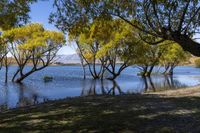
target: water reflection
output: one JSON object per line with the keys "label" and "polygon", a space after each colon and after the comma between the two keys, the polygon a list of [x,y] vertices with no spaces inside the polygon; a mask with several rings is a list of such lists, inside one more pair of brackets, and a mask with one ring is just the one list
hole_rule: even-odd
{"label": "water reflection", "polygon": [[[30,88],[33,86],[28,86],[25,84],[13,84],[18,87],[16,88],[18,89],[14,88],[8,88],[8,86],[9,85],[5,84],[3,90],[2,88],[0,93],[4,95],[0,98],[1,99],[2,99],[0,103],[0,111],[6,110],[10,108],[22,107],[31,105],[35,105],[39,103],[48,101],[49,99],[45,97],[40,97],[40,94],[37,93],[33,91],[34,89],[35,88]],[[14,91],[14,93],[12,89],[16,89]]]}
{"label": "water reflection", "polygon": [[26,96],[25,93],[27,86],[23,84],[18,84],[19,88],[18,86],[19,90],[18,88],[19,92],[19,97],[18,101],[16,105],[16,107],[21,107],[31,105],[38,104],[39,103],[37,94],[33,92],[31,92],[29,96]]}
{"label": "water reflection", "polygon": [[0,90],[0,94],[3,94],[1,97],[5,100],[1,102],[3,103],[0,102],[0,111],[9,109],[7,102],[8,104],[8,93],[7,84],[5,84],[4,88],[1,92]]}
{"label": "water reflection", "polygon": [[[90,84],[84,85],[82,90],[81,92],[81,96],[99,95],[119,95],[124,94],[124,93],[116,81],[114,80],[110,81],[112,80],[92,80],[91,79]],[[111,83],[108,83],[109,82]]]}
{"label": "water reflection", "polygon": [[146,92],[153,91],[153,92],[161,90],[172,89],[182,88],[187,87],[187,85],[178,81],[178,80],[173,78],[173,76],[163,76],[159,78],[162,78],[160,82],[153,81],[152,78],[153,77],[144,77],[142,78],[144,86],[144,92]]}
{"label": "water reflection", "polygon": [[[113,80],[114,81],[106,80],[91,80],[91,81],[86,83],[84,82],[83,88],[81,92],[81,96],[101,95],[114,95],[129,94],[136,93],[133,91],[132,93],[131,90],[133,90],[136,88],[130,89],[132,88],[126,89],[126,92],[120,87],[117,81]],[[169,89],[173,89],[186,87],[188,86],[184,84],[175,79],[171,76],[162,76],[164,77],[160,77],[159,80],[152,80],[152,77],[145,77],[141,78],[142,82],[141,83],[143,87],[142,87],[139,85],[135,87],[141,89],[139,90],[144,90],[144,92],[149,92],[154,91],[152,92]]]}

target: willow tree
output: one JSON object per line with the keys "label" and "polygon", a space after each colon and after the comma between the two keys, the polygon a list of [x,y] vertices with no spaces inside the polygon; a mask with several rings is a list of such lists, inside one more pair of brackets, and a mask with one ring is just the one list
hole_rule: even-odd
{"label": "willow tree", "polygon": [[112,80],[113,80],[117,78],[121,73],[122,71],[132,64],[133,60],[135,60],[138,56],[138,45],[140,45],[141,41],[142,40],[138,39],[138,34],[137,30],[133,30],[128,24],[123,21],[119,19],[109,20],[109,24],[107,24],[102,32],[101,36],[102,47],[98,52],[98,56],[102,57],[106,57],[107,61],[107,62],[104,66],[110,76],[106,78]]}
{"label": "willow tree", "polygon": [[[126,23],[119,19],[114,19],[114,20],[110,18],[105,19],[99,18],[97,19],[91,23],[88,22],[88,24],[81,27],[77,27],[80,25],[75,25],[75,28],[71,29],[69,33],[70,39],[72,39],[72,41],[76,41],[77,45],[78,48],[83,58],[88,65],[89,66],[89,70],[93,78],[103,78],[103,75],[106,70],[109,74],[110,75],[104,78],[107,78],[113,80],[119,76],[123,70],[129,66],[130,65],[130,61],[138,55],[136,55],[137,51],[135,49],[136,45],[141,41],[137,39],[138,37],[138,33],[134,30]],[[96,69],[96,67],[97,63],[99,67],[100,65],[100,69]]]}
{"label": "willow tree", "polygon": [[[103,77],[103,75],[105,71],[104,66],[106,62],[106,58],[103,56],[101,56],[101,57],[97,55],[99,51],[105,42],[104,42],[107,36],[109,36],[109,32],[104,32],[106,29],[109,22],[105,20],[106,21],[101,21],[97,20],[92,23],[88,23],[86,27],[82,27],[78,29],[77,28],[77,24],[74,28],[74,29],[69,32],[70,39],[71,41],[75,41],[76,43],[80,54],[88,66],[90,73],[94,79],[104,78]],[[98,69],[97,67],[98,64]]]}
{"label": "willow tree", "polygon": [[[200,26],[199,20],[200,14],[200,7],[199,0],[114,0],[98,0],[86,1],[74,0],[70,1],[62,0],[54,0],[56,9],[50,16],[50,22],[54,23],[56,26],[64,31],[69,31],[73,25],[81,22],[84,23],[86,19],[92,21],[99,17],[105,17],[120,18],[133,27],[136,28],[146,34],[149,34],[160,39],[149,43],[153,44],[157,44],[166,40],[170,40],[175,42],[181,46],[184,50],[188,51],[194,55],[200,56],[200,44],[193,39],[193,35],[198,34]],[[140,25],[137,24],[140,23]]]}
{"label": "willow tree", "polygon": [[150,45],[147,43],[143,42],[142,44],[141,42],[141,46],[138,46],[138,51],[142,52],[140,54],[139,52],[137,53],[141,55],[136,59],[135,65],[136,63],[138,67],[141,71],[140,75],[144,77],[147,76],[151,76],[152,73],[155,66],[159,64],[161,58],[164,53],[164,52],[166,49],[166,48],[163,43],[156,45]]}
{"label": "willow tree", "polygon": [[[30,17],[29,16],[30,8],[30,4],[31,4],[37,1],[38,0],[1,0],[0,3],[0,26],[1,32],[0,36],[1,36],[3,32],[17,26],[20,26],[28,22]],[[8,53],[7,45],[4,45],[7,43],[2,40],[0,42],[0,62],[1,66],[4,65],[6,70],[5,75],[5,82],[7,82],[8,68],[9,63],[7,55]]]}
{"label": "willow tree", "polygon": [[[3,33],[2,37],[7,43],[10,54],[11,53],[15,60],[18,66],[18,68],[15,73],[12,79],[12,80],[16,82],[20,82],[33,73],[37,71],[41,70],[51,64],[56,54],[59,49],[65,42],[64,36],[62,33],[58,32],[45,30],[42,25],[38,24],[30,24],[25,26],[21,27],[14,28]],[[31,68],[27,71],[24,70],[28,64],[31,64]]]}
{"label": "willow tree", "polygon": [[189,59],[190,55],[189,53],[184,51],[177,43],[171,43],[166,46],[165,45],[166,49],[163,54],[160,60],[161,65],[163,65],[165,69],[163,73],[163,74],[168,75],[173,75],[174,68],[181,63],[183,63]]}

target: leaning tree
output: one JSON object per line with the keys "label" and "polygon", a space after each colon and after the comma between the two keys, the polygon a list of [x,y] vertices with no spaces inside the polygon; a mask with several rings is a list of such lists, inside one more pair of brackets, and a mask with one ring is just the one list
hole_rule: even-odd
{"label": "leaning tree", "polygon": [[180,45],[184,50],[188,51],[194,55],[200,56],[200,44],[193,39],[193,36],[199,33],[199,29],[200,25],[199,21],[200,13],[200,7],[199,0],[94,0],[90,1],[70,0],[72,1],[64,0],[55,0],[54,4],[57,10],[52,13],[50,17],[50,22],[54,23],[56,26],[66,32],[70,31],[73,26],[78,24],[83,26],[85,22],[94,20],[99,17],[109,18],[110,17],[116,18],[120,18],[135,28],[139,29],[141,31],[146,34],[148,34],[160,39],[156,41],[152,42],[147,42],[153,44],[157,44],[165,40],[169,40],[174,41]]}
{"label": "leaning tree", "polygon": [[[25,26],[21,27],[14,28],[3,33],[2,38],[3,39],[7,42],[7,46],[9,51],[12,55],[18,67],[18,68],[15,73],[12,80],[16,82],[20,82],[30,75],[35,72],[43,69],[53,62],[53,60],[56,55],[57,52],[61,46],[65,44],[65,38],[63,34],[59,32],[53,31],[45,30],[41,24],[30,24]],[[30,65],[29,69],[26,68],[27,65]]]}
{"label": "leaning tree", "polygon": [[[1,31],[0,36],[1,36],[3,32],[12,28],[13,27],[17,26],[21,26],[28,22],[29,19],[30,5],[31,4],[37,1],[38,0],[1,0],[0,3],[0,33]],[[5,66],[6,71],[5,74],[5,82],[7,82],[8,72],[8,66],[9,64],[7,55],[8,53],[7,45],[5,44],[8,42],[6,42],[0,38],[0,65],[3,66],[1,65]]]}

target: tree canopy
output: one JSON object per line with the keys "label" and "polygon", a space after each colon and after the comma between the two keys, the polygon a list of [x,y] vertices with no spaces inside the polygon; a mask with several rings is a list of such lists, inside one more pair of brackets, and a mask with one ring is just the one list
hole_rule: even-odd
{"label": "tree canopy", "polygon": [[1,0],[0,3],[0,28],[4,30],[6,30],[12,28],[12,27],[22,25],[23,23],[27,23],[29,18],[29,14],[28,14],[30,10],[30,4],[37,1],[38,0]]}
{"label": "tree canopy", "polygon": [[87,21],[93,21],[97,18],[102,17],[105,19],[112,17],[113,18],[120,18],[133,27],[138,29],[144,33],[159,38],[161,38],[156,41],[150,42],[148,43],[157,44],[166,40],[174,41],[180,45],[183,49],[188,51],[194,55],[200,56],[200,45],[193,39],[193,35],[198,34],[200,23],[199,24],[200,9],[199,0],[174,0],[170,1],[156,0],[103,0],[82,1],[78,0],[71,1],[59,0],[55,0],[54,4],[57,10],[51,14],[50,18],[50,22],[54,23],[58,28],[66,32],[70,31],[75,25],[80,25],[84,26]]}
{"label": "tree canopy", "polygon": [[[18,66],[18,68],[14,76],[13,77],[13,81],[20,82],[28,76],[34,72],[42,69],[49,65],[53,60],[56,55],[57,51],[65,44],[65,38],[63,34],[59,32],[53,31],[45,30],[41,24],[31,24],[21,27],[12,28],[12,29],[5,31],[1,37],[7,45],[8,51],[11,53],[15,60]],[[25,73],[24,69],[25,67],[28,63],[32,64],[32,68],[27,72],[27,70]],[[19,77],[15,80],[16,76],[20,76]]]}
{"label": "tree canopy", "polygon": [[162,73],[169,75],[173,75],[173,71],[175,67],[181,63],[183,63],[189,59],[190,58],[190,54],[189,53],[184,51],[177,43],[172,42],[168,45],[165,45],[165,50],[162,55],[160,59],[160,63],[163,67],[164,65],[165,71]]}
{"label": "tree canopy", "polygon": [[[101,62],[101,67],[103,67],[102,71],[100,72],[104,72],[104,70],[106,70],[115,78],[120,75],[121,71],[122,71],[131,64],[132,60],[137,58],[138,54],[138,52],[137,45],[141,42],[139,41],[137,32],[132,29],[128,24],[123,21],[119,19],[104,19],[101,18],[97,19],[91,23],[88,22],[87,26],[78,28],[75,30],[70,30],[69,35],[69,36],[72,41],[74,40],[79,44],[77,44],[79,49],[81,49],[83,58],[84,58],[88,65],[92,63],[94,66],[96,62]],[[116,64],[120,61],[121,65],[118,70],[118,68],[116,68]],[[92,73],[92,75],[97,75],[94,73],[96,72]],[[93,71],[91,69],[90,72],[92,72]]]}

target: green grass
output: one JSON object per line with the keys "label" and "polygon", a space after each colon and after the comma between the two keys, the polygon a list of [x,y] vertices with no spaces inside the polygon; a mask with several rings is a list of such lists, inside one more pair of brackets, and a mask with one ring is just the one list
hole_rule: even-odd
{"label": "green grass", "polygon": [[5,112],[0,113],[0,132],[7,133],[5,132],[15,133],[19,133],[23,132],[27,133],[31,132],[35,133],[42,132],[50,133],[71,132],[81,132],[85,133],[92,132],[101,132],[105,133],[110,132],[116,133],[117,132],[141,132],[154,133],[190,132],[200,132],[200,97],[178,97],[174,98],[160,97],[153,95],[123,95],[121,96],[105,96],[87,97],[67,99],[58,101],[54,101],[42,104],[35,106],[12,110]]}

